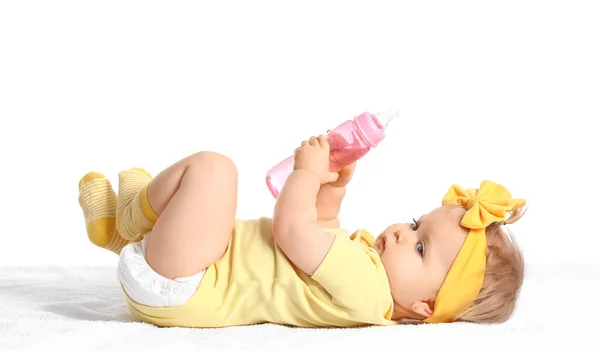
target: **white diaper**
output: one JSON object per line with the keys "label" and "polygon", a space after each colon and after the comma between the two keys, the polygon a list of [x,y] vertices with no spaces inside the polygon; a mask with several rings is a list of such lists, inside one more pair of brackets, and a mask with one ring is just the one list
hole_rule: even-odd
{"label": "white diaper", "polygon": [[117,271],[118,278],[122,284],[124,289],[131,299],[140,304],[156,307],[177,306],[183,304],[191,298],[196,291],[198,285],[204,276],[205,270],[198,273],[191,277],[177,278],[174,280],[168,279],[155,272],[148,264],[145,257],[147,242],[151,234],[151,231],[140,241],[128,244],[121,250]]}

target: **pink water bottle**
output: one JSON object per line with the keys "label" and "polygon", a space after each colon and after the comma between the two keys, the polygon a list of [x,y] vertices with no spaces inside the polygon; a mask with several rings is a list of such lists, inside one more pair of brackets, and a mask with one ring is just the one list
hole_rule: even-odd
{"label": "pink water bottle", "polygon": [[[330,147],[330,170],[334,172],[338,172],[348,165],[360,159],[383,140],[385,136],[385,131],[390,121],[399,115],[398,111],[395,107],[383,113],[372,113],[365,112],[351,120],[348,120],[329,132],[327,135]],[[277,198],[282,187],[290,174],[292,173],[294,164],[294,157],[293,155],[278,164],[268,171],[266,178],[267,187],[275,198]]]}

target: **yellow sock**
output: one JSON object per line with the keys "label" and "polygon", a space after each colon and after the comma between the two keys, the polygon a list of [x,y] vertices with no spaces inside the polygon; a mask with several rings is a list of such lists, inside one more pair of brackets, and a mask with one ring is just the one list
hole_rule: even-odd
{"label": "yellow sock", "polygon": [[152,229],[158,218],[158,216],[150,205],[148,197],[148,190],[152,177],[148,172],[140,168],[132,168],[132,169],[120,172],[119,175],[119,184],[116,221],[117,229],[121,236],[128,241],[136,241]]}
{"label": "yellow sock", "polygon": [[115,222],[117,202],[117,197],[108,179],[102,174],[95,172],[89,172],[79,181],[79,195],[78,200],[84,215],[88,237],[91,242],[96,245],[118,254],[121,250],[128,242],[120,236],[116,230]]}

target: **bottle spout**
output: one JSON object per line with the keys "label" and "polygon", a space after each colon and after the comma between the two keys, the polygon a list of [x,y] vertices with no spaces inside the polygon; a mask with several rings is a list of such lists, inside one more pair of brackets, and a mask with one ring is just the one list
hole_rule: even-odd
{"label": "bottle spout", "polygon": [[399,116],[399,110],[396,108],[391,108],[387,110],[388,111],[378,113],[374,113],[373,116],[375,116],[383,128],[386,129],[391,121],[395,118]]}

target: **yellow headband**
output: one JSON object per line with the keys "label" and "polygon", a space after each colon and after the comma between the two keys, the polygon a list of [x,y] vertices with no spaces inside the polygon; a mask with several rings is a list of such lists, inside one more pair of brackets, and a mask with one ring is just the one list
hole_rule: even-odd
{"label": "yellow headband", "polygon": [[475,300],[479,293],[483,282],[486,265],[486,251],[487,247],[485,229],[491,223],[505,221],[506,212],[525,206],[525,199],[511,199],[511,194],[501,185],[486,180],[481,183],[480,189],[471,189],[463,190],[459,185],[453,185],[443,199],[442,205],[458,205],[464,207],[467,211],[460,222],[462,226],[470,229],[468,234],[439,291],[436,298],[433,314],[423,321],[427,323],[441,323],[454,321],[459,314],[467,310]]}

